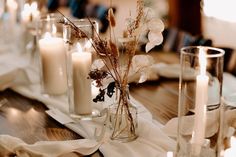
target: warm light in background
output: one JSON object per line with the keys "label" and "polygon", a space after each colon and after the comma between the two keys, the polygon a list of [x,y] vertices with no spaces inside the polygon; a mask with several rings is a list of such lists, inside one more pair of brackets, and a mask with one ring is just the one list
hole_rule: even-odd
{"label": "warm light in background", "polygon": [[205,15],[210,17],[214,17],[221,20],[232,22],[236,22],[236,13],[235,15],[236,0],[203,0],[203,11]]}

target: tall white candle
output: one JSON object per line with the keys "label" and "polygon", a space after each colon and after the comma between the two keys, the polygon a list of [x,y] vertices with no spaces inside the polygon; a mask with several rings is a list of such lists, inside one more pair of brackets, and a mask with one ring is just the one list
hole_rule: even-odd
{"label": "tall white candle", "polygon": [[196,88],[195,107],[195,115],[193,131],[192,142],[195,146],[194,147],[193,153],[196,155],[200,154],[201,148],[204,142],[205,133],[206,117],[206,108],[208,97],[208,86],[209,78],[206,74],[206,66],[207,64],[206,55],[205,53],[201,48],[199,54],[200,74],[197,76],[196,81]]}
{"label": "tall white candle", "polygon": [[93,113],[92,112],[92,101],[91,82],[89,78],[88,80],[88,75],[91,67],[91,63],[92,57],[91,53],[83,52],[74,52],[76,53],[72,53],[72,59],[73,77],[74,97],[74,112],[77,114],[84,115]]}
{"label": "tall white candle", "polygon": [[67,90],[67,86],[66,65],[66,50],[63,39],[61,38],[55,37],[51,37],[50,33],[46,33],[44,38],[40,39],[39,42],[39,49],[41,56],[43,77],[44,87],[45,92],[48,94],[56,95],[65,93]]}

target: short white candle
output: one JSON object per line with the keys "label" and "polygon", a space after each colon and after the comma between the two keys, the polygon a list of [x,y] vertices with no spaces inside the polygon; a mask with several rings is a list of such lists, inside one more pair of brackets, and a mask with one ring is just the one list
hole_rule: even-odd
{"label": "short white candle", "polygon": [[206,63],[207,65],[206,55],[205,53],[201,48],[199,54],[200,74],[197,76],[196,81],[196,88],[195,107],[195,116],[194,123],[192,140],[191,142],[195,145],[194,148],[194,154],[197,155],[199,154],[201,150],[201,146],[203,145],[204,141],[205,134],[206,114],[206,108],[208,97],[208,84],[209,78],[206,74]]}
{"label": "short white candle", "polygon": [[91,114],[92,112],[92,99],[91,84],[91,80],[87,78],[90,71],[91,65],[92,57],[91,53],[85,52],[75,52],[74,54],[73,52],[71,57],[72,57],[73,78],[74,97],[74,110],[75,114],[85,115],[87,114]]}
{"label": "short white candle", "polygon": [[28,3],[24,4],[24,7],[22,12],[21,13],[22,22],[25,23],[31,22],[37,20],[39,17],[40,12],[39,12],[37,3],[35,2],[34,1],[31,5]]}
{"label": "short white candle", "polygon": [[63,39],[61,38],[56,37],[52,37],[49,33],[46,33],[44,38],[40,39],[39,42],[39,50],[41,55],[42,67],[43,76],[44,88],[45,92],[48,94],[56,95],[65,93],[67,90],[67,86],[66,65],[66,50]]}
{"label": "short white candle", "polygon": [[224,157],[235,157],[236,155],[236,138],[232,136],[230,140],[231,146],[230,148],[226,149],[224,153]]}

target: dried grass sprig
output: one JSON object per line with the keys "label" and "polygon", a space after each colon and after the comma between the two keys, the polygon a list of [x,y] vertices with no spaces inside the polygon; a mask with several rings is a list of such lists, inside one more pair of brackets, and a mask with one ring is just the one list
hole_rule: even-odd
{"label": "dried grass sprig", "polygon": [[[112,135],[114,137],[118,136],[127,129],[130,130],[130,134],[135,135],[135,122],[133,118],[130,110],[129,97],[126,90],[127,89],[129,73],[132,65],[132,60],[135,55],[138,46],[141,33],[142,27],[147,20],[145,21],[144,9],[144,4],[143,0],[137,0],[136,18],[129,18],[129,24],[125,31],[124,36],[125,37],[118,41],[122,44],[122,48],[119,47],[118,42],[115,31],[116,23],[117,22],[112,8],[108,10],[107,20],[109,21],[109,39],[102,39],[95,30],[94,35],[90,41],[96,53],[100,58],[103,62],[106,68],[107,72],[103,71],[105,69],[97,69],[91,72],[89,75],[90,78],[96,80],[98,85],[100,88],[100,92],[98,96],[93,101],[104,101],[105,90],[107,90],[107,94],[110,98],[113,95],[115,86],[118,92],[115,94],[120,93],[120,97],[118,99],[118,106],[116,112],[114,128],[118,128],[118,130],[113,132]],[[66,24],[73,30],[73,37],[78,39],[83,38],[91,39],[71,21],[58,11],[66,20],[60,22]],[[113,78],[114,82],[110,83],[106,88],[102,88],[102,80],[106,78],[109,74]],[[124,128],[120,123],[124,120],[120,115],[125,115],[126,124]],[[153,44],[156,38],[151,37],[154,35],[150,35],[151,40],[150,44]],[[93,22],[88,18],[93,30],[95,29]],[[122,59],[120,57],[122,54]],[[112,3],[112,0],[109,1]]]}
{"label": "dried grass sprig", "polygon": [[[120,77],[118,71],[114,69],[114,63],[112,61],[111,54],[110,56],[111,52],[108,48],[107,50],[108,44],[109,43],[105,40],[101,39],[98,33],[95,33],[95,37],[93,37],[92,42],[89,37],[68,18],[62,13],[58,10],[57,10],[62,16],[64,18],[59,21],[59,23],[60,23],[70,26],[71,29],[75,31],[77,38],[80,39],[82,37],[84,37],[88,39],[91,43],[94,49],[97,53],[98,55],[102,55],[100,54],[105,53],[105,55],[109,60],[112,66],[111,68],[109,67],[104,58],[100,58],[103,60],[104,64],[109,72],[108,72],[116,82],[119,82]],[[91,24],[93,29],[95,29],[93,24],[91,20],[88,17],[88,19]],[[112,71],[114,70],[114,73]],[[113,70],[111,70],[112,68]]]}
{"label": "dried grass sprig", "polygon": [[137,4],[135,5],[137,5],[136,9],[137,7],[136,12],[136,16],[134,21],[130,21],[130,25],[129,23],[127,30],[129,36],[132,37],[135,35],[132,33],[136,32],[134,31],[140,27],[140,25],[141,21],[144,15],[144,4],[143,0],[137,0]]}
{"label": "dried grass sprig", "polygon": [[108,19],[110,26],[115,27],[116,26],[116,22],[115,17],[113,11],[113,10],[111,7],[108,11]]}

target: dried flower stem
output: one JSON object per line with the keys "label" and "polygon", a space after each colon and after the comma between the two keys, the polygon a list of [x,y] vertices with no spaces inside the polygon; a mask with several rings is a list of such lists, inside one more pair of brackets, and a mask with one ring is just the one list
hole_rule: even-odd
{"label": "dried flower stem", "polygon": [[[86,38],[90,41],[88,36],[81,30],[68,18],[62,13],[58,10],[57,10],[69,23],[69,24],[73,30],[79,33],[80,35],[80,33],[84,34]],[[106,62],[103,58],[101,58],[104,63],[104,64],[109,72],[109,73],[116,82],[120,81],[118,80],[119,78],[118,72],[115,72],[115,75],[117,76],[114,76]],[[93,47],[97,53],[98,54],[100,54],[98,49],[97,48],[96,44],[95,46],[93,41],[92,43],[91,41],[91,43]],[[95,30],[96,34],[95,32],[97,39],[98,37],[99,43],[102,43],[103,40],[100,37],[96,31]],[[95,28],[91,20],[88,17],[88,19],[91,24],[93,28],[94,30]],[[112,57],[108,57],[109,60],[112,65],[113,66],[114,66],[112,61],[111,58]],[[106,55],[108,56],[110,55],[106,52],[108,51],[105,51]]]}

